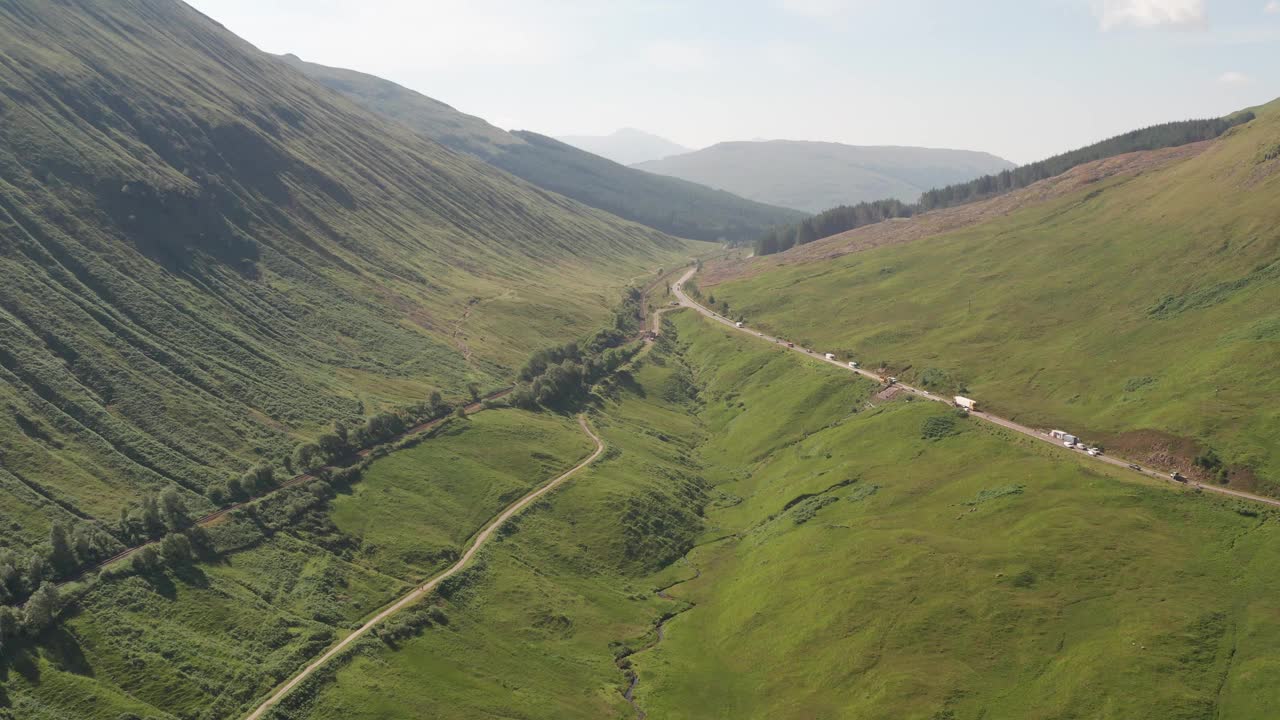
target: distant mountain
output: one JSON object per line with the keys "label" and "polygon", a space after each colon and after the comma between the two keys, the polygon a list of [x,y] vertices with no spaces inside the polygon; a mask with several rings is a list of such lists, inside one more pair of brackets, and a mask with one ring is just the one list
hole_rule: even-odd
{"label": "distant mountain", "polygon": [[1014,167],[1011,162],[985,152],[893,146],[856,146],[827,142],[777,140],[760,142],[726,142],[686,154],[635,164],[636,168],[722,189],[752,200],[816,213],[840,205],[890,198],[912,202],[929,189],[965,181]]}
{"label": "distant mountain", "polygon": [[588,136],[584,135],[559,137],[559,141],[625,165],[632,165],[643,162],[662,159],[674,155],[689,153],[691,149],[679,145],[664,138],[632,128],[624,128],[606,136]]}
{"label": "distant mountain", "polygon": [[674,178],[663,177],[627,167],[556,140],[528,131],[507,132],[446,104],[376,76],[306,62],[291,54],[282,58],[293,67],[359,105],[398,122],[423,135],[460,152],[475,156],[532,184],[618,216],[678,236],[699,240],[749,242],[772,226],[792,223],[804,217],[800,212],[750,201],[728,193]]}

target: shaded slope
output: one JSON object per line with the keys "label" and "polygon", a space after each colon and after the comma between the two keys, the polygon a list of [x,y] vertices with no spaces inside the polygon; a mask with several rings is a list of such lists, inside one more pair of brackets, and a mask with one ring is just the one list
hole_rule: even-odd
{"label": "shaded slope", "polygon": [[[0,544],[22,547],[43,536],[52,517],[111,519],[140,493],[174,485],[185,488],[194,511],[208,505],[195,494],[259,459],[277,461],[298,437],[339,417],[351,418],[388,404],[420,400],[434,386],[459,389],[468,379],[496,385],[528,351],[554,338],[572,338],[596,326],[627,277],[669,261],[685,243],[529,187],[354,106],[256,50],[190,8],[169,0],[32,2],[0,6],[0,324],[0,514],[8,525]],[[469,320],[470,362],[451,343],[452,324],[474,301],[483,309]]]}
{"label": "shaded slope", "polygon": [[777,140],[753,142],[726,142],[686,154],[643,163],[633,166],[649,172],[675,177],[721,189],[753,200],[816,213],[836,206],[892,198],[912,203],[927,189],[963,181],[1013,167],[1012,163],[987,153],[959,150],[882,146],[855,146],[826,142]]}
{"label": "shaded slope", "polygon": [[1257,118],[1204,145],[1161,151],[1170,161],[1139,166],[1140,172],[1090,177],[1067,173],[1067,193],[1033,197],[1051,181],[979,205],[954,208],[939,218],[1009,203],[1009,214],[998,213],[896,246],[822,259],[888,238],[889,227],[921,227],[933,214],[859,231],[811,245],[788,265],[714,286],[714,294],[757,323],[817,346],[849,353],[866,365],[881,364],[944,393],[965,388],[995,412],[1035,425],[1064,427],[1136,458],[1145,455],[1206,480],[1274,494],[1280,487],[1280,439],[1275,408],[1280,382],[1272,370],[1280,361],[1274,308],[1280,299],[1280,205],[1280,104],[1256,108]]}
{"label": "shaded slope", "polygon": [[779,223],[795,221],[802,213],[749,201],[732,194],[675,178],[662,177],[624,167],[545,136],[526,131],[515,131],[526,144],[508,146],[504,152],[492,160],[494,164],[544,188],[572,197],[586,204],[682,237],[704,240],[749,241],[762,229]]}
{"label": "shaded slope", "polygon": [[362,107],[395,120],[448,147],[485,158],[501,153],[504,147],[523,144],[520,139],[480,118],[463,113],[444,103],[378,77],[356,71],[307,62],[292,53],[280,57],[288,64],[325,86],[336,91]]}
{"label": "shaded slope", "polygon": [[293,56],[284,56],[284,61],[365,108],[387,116],[424,135],[464,153],[474,155],[533,184],[622,217],[684,238],[749,242],[770,226],[797,221],[804,213],[754,202],[697,184],[635,170],[551,138],[528,131],[506,132],[431,98],[370,74],[304,62]]}

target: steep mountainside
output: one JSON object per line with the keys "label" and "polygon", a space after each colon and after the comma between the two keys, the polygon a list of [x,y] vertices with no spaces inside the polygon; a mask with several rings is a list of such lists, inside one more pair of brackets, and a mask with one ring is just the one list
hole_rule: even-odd
{"label": "steep mountainside", "polygon": [[1203,480],[1280,493],[1280,376],[1280,327],[1275,314],[1280,292],[1280,101],[1255,108],[1256,118],[1206,143],[1122,156],[1084,167],[989,201],[864,228],[738,268],[739,279],[717,283],[708,275],[703,288],[750,320],[800,340],[887,368],[944,392],[964,389],[996,411],[1030,424],[1062,427],[1107,445],[1126,457],[1179,469]]}
{"label": "steep mountainside", "polygon": [[522,140],[478,117],[462,113],[451,106],[378,77],[347,69],[331,67],[304,61],[296,55],[286,54],[281,58],[288,64],[325,86],[338,92],[362,107],[395,120],[450,148],[487,159],[500,154],[505,147],[524,144]]}
{"label": "steep mountainside", "polygon": [[661,137],[632,128],[624,128],[604,136],[581,135],[558,137],[559,141],[609,159],[620,164],[629,165],[691,152],[690,148],[687,148]]}
{"label": "steep mountainside", "polygon": [[816,213],[840,205],[891,198],[913,203],[924,191],[1014,167],[1012,163],[987,153],[957,150],[884,146],[851,146],[838,143],[776,140],[755,142],[725,142],[687,154],[636,164],[637,168],[657,174],[672,176],[717,188],[757,201]]}
{"label": "steep mountainside", "polygon": [[25,0],[0,6],[0,324],[0,547],[27,547],[48,537],[50,521],[112,520],[142,493],[179,487],[194,512],[212,506],[201,494],[255,462],[278,463],[295,442],[338,418],[353,420],[387,406],[420,401],[436,386],[459,396],[468,380],[490,388],[506,382],[531,350],[586,333],[605,321],[627,279],[686,255],[689,244],[538,190],[353,105],[248,45],[199,13],[173,0]]}
{"label": "steep mountainside", "polygon": [[533,184],[622,217],[682,237],[713,241],[747,242],[771,226],[798,221],[804,214],[793,210],[761,204],[697,184],[635,170],[548,137],[525,131],[507,132],[431,98],[372,75],[302,61],[291,54],[283,58],[294,67],[367,109],[384,115],[458,151],[474,155]]}

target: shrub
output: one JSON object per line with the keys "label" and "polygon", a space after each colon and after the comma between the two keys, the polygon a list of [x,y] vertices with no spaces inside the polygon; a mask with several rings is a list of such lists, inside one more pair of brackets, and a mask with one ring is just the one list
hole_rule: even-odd
{"label": "shrub", "polygon": [[928,417],[923,423],[921,429],[922,439],[929,440],[937,440],[952,434],[956,431],[956,418],[953,414]]}

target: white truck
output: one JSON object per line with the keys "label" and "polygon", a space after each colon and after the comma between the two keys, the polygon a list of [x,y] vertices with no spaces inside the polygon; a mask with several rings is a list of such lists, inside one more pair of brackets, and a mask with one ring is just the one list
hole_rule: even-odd
{"label": "white truck", "polygon": [[855,361],[850,361],[849,360],[848,365],[851,369],[856,369],[859,367],[859,363]]}
{"label": "white truck", "polygon": [[735,327],[739,328],[743,328],[744,327],[744,323],[740,321],[739,321],[735,323]]}
{"label": "white truck", "polygon": [[972,412],[977,410],[977,404],[975,400],[961,396],[954,396],[954,404],[955,406]]}
{"label": "white truck", "polygon": [[829,352],[824,354],[824,356],[827,360],[834,361],[836,358],[835,354]]}
{"label": "white truck", "polygon": [[1064,431],[1058,430],[1051,430],[1048,434],[1052,437],[1063,441],[1063,445],[1066,447],[1073,447],[1080,443],[1080,439],[1078,437]]}

